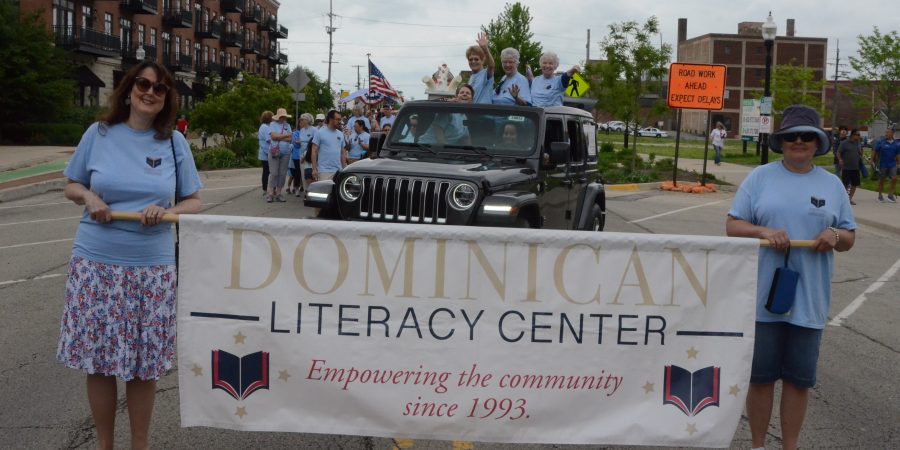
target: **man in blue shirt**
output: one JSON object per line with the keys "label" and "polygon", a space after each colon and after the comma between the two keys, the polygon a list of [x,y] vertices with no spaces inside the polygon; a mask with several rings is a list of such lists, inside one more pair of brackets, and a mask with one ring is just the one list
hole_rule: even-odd
{"label": "man in blue shirt", "polygon": [[494,61],[489,51],[487,34],[479,33],[477,37],[477,45],[470,46],[466,51],[466,55],[469,66],[472,72],[468,82],[474,88],[474,94],[472,103],[487,104],[492,104],[492,95],[493,77],[495,65]]}
{"label": "man in blue shirt", "polygon": [[527,78],[521,74],[517,70],[520,58],[518,50],[511,48],[507,48],[501,51],[501,65],[504,72],[504,76],[495,90],[493,97],[493,104],[501,104],[527,106],[531,104],[532,99],[530,85]]}
{"label": "man in blue shirt", "polygon": [[345,166],[347,157],[345,148],[346,138],[339,128],[341,123],[341,114],[335,110],[330,110],[326,115],[325,126],[313,137],[311,151],[312,175],[315,180],[319,181],[332,179],[336,173]]}
{"label": "man in blue shirt", "polygon": [[878,201],[884,202],[883,194],[884,183],[886,179],[890,179],[890,188],[888,196],[888,201],[896,204],[896,189],[898,165],[900,165],[900,141],[894,139],[894,130],[888,127],[885,131],[885,137],[876,142],[874,156],[879,168]]}

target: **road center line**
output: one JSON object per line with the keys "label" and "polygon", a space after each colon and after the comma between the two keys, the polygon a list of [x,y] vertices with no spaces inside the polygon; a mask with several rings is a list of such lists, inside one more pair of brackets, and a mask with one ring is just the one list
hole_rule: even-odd
{"label": "road center line", "polygon": [[717,204],[723,202],[723,200],[716,201],[675,210],[664,213],[659,214],[627,222],[628,223],[638,223],[649,220],[655,219],[661,217],[686,211],[694,209]]}
{"label": "road center line", "polygon": [[57,273],[55,274],[49,274],[38,276],[31,278],[23,279],[11,280],[0,282],[0,286],[15,284],[29,281],[33,281],[46,279],[60,277],[66,275],[61,273]]}
{"label": "road center line", "polygon": [[45,241],[28,243],[18,244],[0,247],[0,250],[16,248],[31,246],[42,245],[62,242],[73,241],[73,238],[69,238],[67,239],[62,239]]}
{"label": "road center line", "polygon": [[898,259],[878,280],[874,282],[828,323],[832,326],[841,326],[842,322],[855,312],[867,299],[867,294],[870,294],[876,291],[880,288],[892,277],[900,270],[900,259]]}

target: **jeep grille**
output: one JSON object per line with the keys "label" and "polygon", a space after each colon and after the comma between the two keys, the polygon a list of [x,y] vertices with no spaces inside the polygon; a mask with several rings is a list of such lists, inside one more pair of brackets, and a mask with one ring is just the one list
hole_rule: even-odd
{"label": "jeep grille", "polygon": [[359,217],[366,220],[383,221],[445,224],[447,219],[447,194],[450,186],[450,182],[403,177],[363,176],[363,193],[359,203]]}

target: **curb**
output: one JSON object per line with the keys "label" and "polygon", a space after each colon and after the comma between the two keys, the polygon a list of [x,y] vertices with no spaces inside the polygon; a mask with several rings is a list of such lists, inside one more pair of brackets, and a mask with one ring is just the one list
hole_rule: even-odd
{"label": "curb", "polygon": [[64,189],[68,179],[62,178],[57,179],[48,180],[2,190],[0,190],[0,203],[13,201],[28,197],[45,193],[51,191],[56,191]]}
{"label": "curb", "polygon": [[[641,183],[619,184],[609,184],[605,185],[606,191],[625,192],[631,192],[653,190],[659,190],[663,182],[652,182],[650,183]],[[722,192],[735,192],[738,186],[728,185],[721,185],[717,184],[716,187],[717,191]],[[696,182],[684,181],[679,181],[679,183],[693,184]]]}
{"label": "curb", "polygon": [[886,223],[874,221],[854,215],[855,221],[859,224],[865,225],[874,228],[891,233],[900,235],[900,227],[895,226]]}

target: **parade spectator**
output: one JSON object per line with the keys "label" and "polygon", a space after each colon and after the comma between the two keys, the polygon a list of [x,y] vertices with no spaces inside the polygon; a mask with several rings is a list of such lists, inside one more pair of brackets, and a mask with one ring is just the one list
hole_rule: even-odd
{"label": "parade spectator", "polygon": [[393,125],[396,119],[392,106],[386,103],[382,108],[382,114],[381,118],[377,122],[375,130],[378,131],[383,131],[384,125]]}
{"label": "parade spectator", "polygon": [[472,73],[468,81],[474,90],[473,103],[484,104],[492,104],[492,89],[495,64],[488,47],[488,39],[487,35],[483,33],[479,33],[477,37],[477,45],[470,46],[466,51],[466,56],[470,69]]}
{"label": "parade spectator", "polygon": [[270,173],[268,184],[269,188],[265,200],[270,203],[273,201],[283,202],[287,201],[282,193],[284,186],[292,151],[291,138],[292,140],[292,131],[287,119],[292,117],[287,112],[285,108],[279,108],[273,118],[274,122],[269,125],[271,144],[268,154]]}
{"label": "parade spectator", "polygon": [[555,73],[559,65],[559,59],[556,53],[550,52],[546,52],[540,58],[540,67],[542,76],[534,79],[529,66],[526,76],[529,80],[531,84],[532,102],[533,106],[547,107],[550,106],[563,106],[563,96],[571,78],[575,72],[580,72],[580,67],[576,65],[563,74],[557,76]]}
{"label": "parade spectator", "polygon": [[373,121],[372,115],[370,113],[368,116],[364,115],[364,109],[362,105],[357,104],[353,106],[352,111],[352,115],[348,119],[346,123],[346,127],[352,132],[354,128],[354,121],[362,121],[368,127],[370,127]]}
{"label": "parade spectator", "polygon": [[[764,448],[774,400],[775,381],[782,379],[781,411],[782,445],[784,449],[796,449],[807,406],[809,391],[816,383],[816,367],[823,329],[828,319],[833,269],[833,250],[846,251],[854,246],[856,224],[847,196],[839,180],[825,170],[814,165],[813,158],[829,152],[830,138],[819,126],[820,118],[813,108],[797,105],[785,109],[781,128],[770,137],[770,149],[785,156],[782,160],[760,166],[753,170],[740,186],[727,217],[726,230],[728,236],[768,239],[771,248],[761,248],[758,261],[755,344],[746,406],[754,450]],[[765,308],[775,269],[783,265],[791,239],[815,241],[811,249],[801,248],[789,253],[789,267],[800,272],[795,301],[788,314],[773,314]]]}
{"label": "parade spectator", "polygon": [[[180,132],[173,132],[177,103],[174,80],[167,70],[153,61],[144,61],[129,70],[109,97],[109,110],[101,120],[87,129],[63,174],[69,179],[64,189],[66,198],[85,208],[75,236],[65,289],[65,308],[61,323],[57,359],[67,366],[85,372],[88,399],[96,430],[97,448],[112,449],[114,444],[114,424],[118,407],[117,378],[124,380],[129,419],[131,448],[149,449],[149,434],[156,389],[156,381],[172,368],[175,357],[176,321],[176,280],[175,251],[171,224],[161,225],[164,214],[189,214],[198,212],[201,207],[199,192],[201,184],[188,143]],[[112,221],[111,211],[140,212],[140,222]]]}
{"label": "parade spectator", "polygon": [[179,119],[176,122],[176,127],[177,129],[181,134],[186,136],[186,132],[188,127],[189,122],[188,121],[184,115],[180,115]]}
{"label": "parade spectator", "polygon": [[313,116],[309,113],[303,113],[298,122],[298,128],[292,135],[293,143],[298,149],[298,153],[295,159],[292,151],[292,156],[295,169],[293,177],[294,188],[293,191],[297,198],[308,184],[307,180],[310,167],[308,162],[309,158],[308,154],[312,140],[318,130],[311,125],[313,122]]}
{"label": "parade spectator", "polygon": [[835,134],[832,144],[833,156],[834,172],[839,178],[841,175],[841,170],[838,155],[838,151],[841,143],[847,139],[847,133],[848,129],[844,126],[840,126],[837,134]]}
{"label": "parade spectator", "polygon": [[273,115],[272,111],[264,111],[260,117],[261,124],[258,130],[258,160],[261,161],[262,169],[262,188],[265,196],[268,191],[268,183],[270,172],[268,157],[269,149],[271,142],[269,127],[272,121]]}
{"label": "parade spectator", "polygon": [[889,192],[887,198],[891,203],[896,203],[896,189],[898,165],[900,165],[900,141],[894,139],[894,130],[891,128],[886,128],[884,138],[877,141],[874,150],[875,162],[879,170],[878,199],[879,202],[884,202],[883,193],[885,180],[890,179]]}
{"label": "parade spectator", "polygon": [[517,69],[520,57],[518,50],[511,48],[506,48],[501,51],[501,64],[504,74],[494,92],[492,104],[502,104],[526,106],[531,104],[532,97],[528,79],[523,75],[519,73]]}
{"label": "parade spectator", "polygon": [[721,122],[717,122],[715,127],[710,134],[710,138],[714,149],[714,160],[716,165],[721,165],[722,152],[724,144],[724,140],[726,136],[726,132],[724,126]]}
{"label": "parade spectator", "polygon": [[313,137],[311,150],[312,178],[317,181],[329,180],[346,165],[346,152],[345,148],[346,138],[339,128],[341,123],[341,114],[335,110],[330,110],[325,117],[325,126]]}
{"label": "parade spectator", "polygon": [[363,122],[355,120],[353,137],[349,143],[349,148],[347,157],[348,161],[348,164],[358,161],[364,157],[369,149],[369,141],[370,137],[369,130]]}
{"label": "parade spectator", "polygon": [[858,129],[851,129],[849,138],[845,140],[840,144],[837,155],[841,169],[841,179],[847,189],[851,205],[856,205],[853,199],[856,189],[860,184],[861,180],[860,171],[860,165],[862,161],[862,150],[860,144],[860,135]]}
{"label": "parade spectator", "polygon": [[325,126],[324,121],[325,123],[325,115],[321,113],[319,113],[315,116],[315,120],[313,124],[313,128],[320,129]]}
{"label": "parade spectator", "polygon": [[205,149],[207,148],[208,135],[207,131],[203,130],[201,133],[201,138],[202,148]]}

